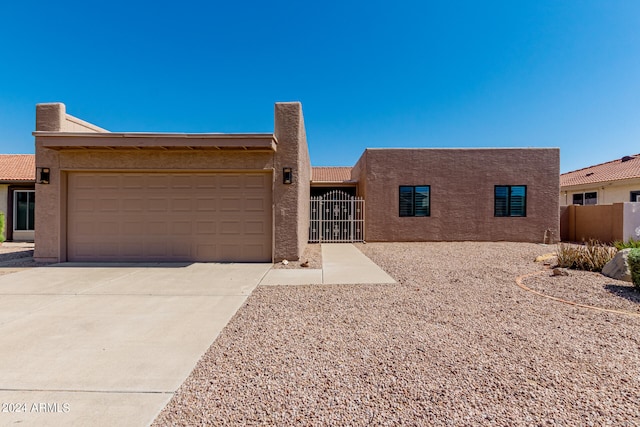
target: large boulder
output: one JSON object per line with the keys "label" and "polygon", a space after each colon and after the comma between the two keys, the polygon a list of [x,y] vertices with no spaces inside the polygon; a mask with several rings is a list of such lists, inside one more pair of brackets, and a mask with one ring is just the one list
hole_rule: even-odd
{"label": "large boulder", "polygon": [[626,248],[617,252],[617,254],[602,268],[602,274],[608,277],[619,280],[630,282],[632,281],[629,267],[627,259],[629,253],[631,249]]}

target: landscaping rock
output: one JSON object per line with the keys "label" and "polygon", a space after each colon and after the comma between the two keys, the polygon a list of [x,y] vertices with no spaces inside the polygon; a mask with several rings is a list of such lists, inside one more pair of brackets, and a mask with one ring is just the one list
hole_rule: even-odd
{"label": "landscaping rock", "polygon": [[552,276],[569,276],[569,272],[564,268],[554,268],[552,271]]}
{"label": "landscaping rock", "polygon": [[549,253],[542,255],[538,256],[535,258],[535,262],[543,262],[548,261],[554,258],[558,254],[554,253]]}
{"label": "landscaping rock", "polygon": [[602,269],[602,274],[608,277],[619,280],[630,282],[632,281],[629,267],[627,259],[629,253],[631,249],[627,248],[619,251]]}

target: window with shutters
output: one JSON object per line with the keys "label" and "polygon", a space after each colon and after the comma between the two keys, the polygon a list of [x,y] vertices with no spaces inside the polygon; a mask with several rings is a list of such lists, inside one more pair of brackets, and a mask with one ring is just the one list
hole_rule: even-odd
{"label": "window with shutters", "polygon": [[499,217],[526,217],[526,195],[527,187],[523,185],[512,186],[506,185],[495,185],[494,204],[494,216]]}
{"label": "window with shutters", "polygon": [[426,217],[430,216],[430,186],[426,185],[421,186],[399,186],[399,217]]}

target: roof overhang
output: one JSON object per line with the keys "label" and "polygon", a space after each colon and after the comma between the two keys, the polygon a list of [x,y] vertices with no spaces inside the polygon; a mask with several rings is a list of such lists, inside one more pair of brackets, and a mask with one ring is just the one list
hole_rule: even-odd
{"label": "roof overhang", "polygon": [[34,185],[35,183],[35,177],[34,179],[28,180],[14,180],[0,179],[0,185]]}
{"label": "roof overhang", "polygon": [[38,139],[42,147],[55,150],[77,149],[86,150],[92,149],[119,150],[211,150],[277,151],[277,141],[274,134],[194,134],[172,133],[116,133],[112,132],[98,133],[51,132],[36,131],[32,134]]}
{"label": "roof overhang", "polygon": [[354,186],[358,184],[358,181],[353,180],[345,181],[317,181],[311,180],[311,183],[310,181],[311,186],[320,186],[324,187],[335,186]]}

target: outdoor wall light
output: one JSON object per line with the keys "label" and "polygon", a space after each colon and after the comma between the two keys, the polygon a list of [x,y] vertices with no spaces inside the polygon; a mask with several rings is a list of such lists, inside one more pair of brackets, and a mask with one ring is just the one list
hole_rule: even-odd
{"label": "outdoor wall light", "polygon": [[288,167],[284,167],[286,168],[283,168],[283,184],[292,184],[293,182],[293,175],[292,168]]}
{"label": "outdoor wall light", "polygon": [[36,168],[36,182],[39,184],[49,184],[50,180],[50,168],[45,168],[40,167]]}

